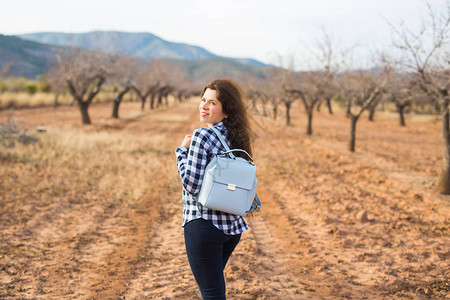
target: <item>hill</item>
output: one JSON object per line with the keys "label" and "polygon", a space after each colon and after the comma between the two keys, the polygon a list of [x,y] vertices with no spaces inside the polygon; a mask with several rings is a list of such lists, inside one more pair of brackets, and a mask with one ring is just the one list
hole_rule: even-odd
{"label": "hill", "polygon": [[256,60],[248,58],[235,58],[221,57],[212,53],[201,47],[182,43],[171,42],[163,39],[151,33],[136,33],[113,31],[95,31],[84,33],[70,33],[48,32],[33,33],[20,35],[21,38],[41,43],[67,47],[76,47],[88,50],[99,50],[111,54],[126,54],[133,57],[146,59],[153,58],[164,58],[182,60],[201,60],[213,58],[221,58],[238,62],[243,64],[262,67],[264,64]]}
{"label": "hill", "polygon": [[185,44],[168,42],[150,33],[97,32],[82,34],[46,33],[27,34],[19,36],[0,35],[0,72],[9,67],[9,76],[35,78],[46,72],[55,58],[57,52],[72,46],[88,50],[99,50],[109,53],[123,53],[145,61],[154,58],[167,58],[186,69],[194,82],[204,82],[216,77],[231,77],[238,78],[250,74],[259,74],[266,65],[256,60],[249,58],[229,58],[216,55],[200,47]]}
{"label": "hill", "polygon": [[55,50],[59,48],[48,45],[22,39],[15,36],[0,35],[0,69],[9,68],[8,75],[15,76],[23,76],[29,78],[34,78],[47,71],[55,56]]}
{"label": "hill", "polygon": [[190,76],[192,81],[195,82],[204,83],[210,81],[215,78],[226,77],[231,77],[236,79],[240,79],[248,75],[256,76],[260,77],[263,76],[263,68],[251,66],[219,57],[202,60],[190,61],[185,60],[178,62],[187,72]]}

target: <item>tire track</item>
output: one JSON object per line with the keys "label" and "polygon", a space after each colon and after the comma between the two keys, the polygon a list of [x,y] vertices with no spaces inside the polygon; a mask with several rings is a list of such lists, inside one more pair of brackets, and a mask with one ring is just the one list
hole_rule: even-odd
{"label": "tire track", "polygon": [[179,214],[175,214],[160,224],[160,228],[154,231],[144,253],[141,256],[145,263],[141,265],[138,276],[129,282],[125,296],[126,299],[166,299],[170,294],[170,299],[201,299],[193,276],[190,270],[185,252],[183,234],[182,228],[180,227],[181,219]]}
{"label": "tire track", "polygon": [[[119,207],[104,207],[98,203],[90,202],[85,204],[79,203],[72,204],[66,199],[57,199],[48,207],[31,210],[26,224],[14,227],[13,240],[10,239],[5,249],[23,249],[13,255],[19,255],[17,262],[24,267],[3,266],[11,275],[1,277],[4,282],[9,282],[8,288],[16,291],[14,295],[33,297],[39,295],[56,295],[68,297],[101,299],[121,297],[130,281],[143,261],[141,255],[149,241],[150,233],[162,214],[167,214],[159,203],[162,195],[167,195],[167,187],[170,183],[170,177],[162,176],[154,184],[150,193],[139,203],[137,208],[118,211]],[[174,140],[174,135],[189,128],[198,114],[194,111],[190,114],[184,114],[186,107],[179,106],[159,111],[158,115],[150,113],[140,115],[139,122],[123,120],[108,120],[104,122],[124,123],[124,126],[99,127],[103,130],[125,130],[140,134],[142,130],[151,133],[145,125],[152,124],[158,125],[155,118],[162,120],[167,119],[162,126],[156,126],[153,132],[163,135],[169,140]],[[14,275],[16,270],[24,269],[30,259],[39,260],[42,266],[33,268],[33,274]],[[160,156],[169,166],[173,165],[173,154],[171,150],[166,156]],[[171,121],[171,114],[183,116],[176,121]],[[193,107],[191,102],[183,106]]]}
{"label": "tire track", "polygon": [[[180,201],[173,197],[173,191],[177,185],[173,176],[163,174],[170,174],[173,167],[173,151],[167,151],[167,155],[161,157],[167,169],[163,171],[162,176],[153,180],[151,193],[145,201],[141,202],[135,213],[128,218],[130,232],[126,233],[128,242],[122,243],[108,255],[105,261],[108,268],[99,273],[98,285],[105,291],[97,291],[95,296],[100,299],[112,297],[129,295],[133,298],[147,295],[151,297],[164,294],[165,283],[158,283],[165,275],[168,270],[164,270],[163,265],[151,265],[157,262],[165,263],[167,259],[165,257],[167,249],[175,249],[172,244],[179,240],[176,234],[174,223],[167,223],[167,219],[173,218],[176,210],[172,204]],[[198,114],[195,110],[189,114],[184,114],[185,106],[192,107],[192,101],[176,107],[160,111],[158,115],[148,115],[148,123],[142,119],[144,125],[138,127],[139,131],[162,134],[170,144],[180,143],[176,135],[190,127]],[[147,268],[151,268],[151,274],[161,273],[155,279],[155,285],[139,285],[142,271]],[[167,248],[154,248],[154,238],[160,234],[162,225],[164,234],[161,243],[170,243]],[[177,118],[175,122],[170,120],[173,114],[177,115],[182,114],[183,118]],[[157,120],[169,120],[160,126],[153,127],[155,123],[159,124]],[[105,283],[104,279],[105,273],[110,275],[108,280],[111,284]],[[135,131],[133,122],[133,126],[123,128],[128,131]],[[181,257],[176,254],[171,257]]]}

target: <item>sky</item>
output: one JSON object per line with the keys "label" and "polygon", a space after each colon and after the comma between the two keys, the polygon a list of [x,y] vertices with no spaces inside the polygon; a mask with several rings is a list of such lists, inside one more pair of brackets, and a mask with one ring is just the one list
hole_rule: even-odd
{"label": "sky", "polygon": [[[69,32],[73,33],[100,30],[113,30],[131,32],[150,32],[168,41],[185,43],[200,46],[215,54],[231,57],[252,58],[268,63],[277,63],[280,57],[293,57],[297,60],[307,57],[306,52],[312,50],[323,37],[322,28],[338,42],[347,45],[356,45],[367,53],[391,44],[391,32],[388,21],[394,24],[404,23],[415,28],[419,27],[425,15],[427,7],[425,0],[239,0],[194,0],[190,1],[176,0],[73,0],[69,1],[53,0],[3,0],[0,8],[0,33],[8,35],[46,31]],[[443,7],[444,0],[428,0],[432,6]]]}

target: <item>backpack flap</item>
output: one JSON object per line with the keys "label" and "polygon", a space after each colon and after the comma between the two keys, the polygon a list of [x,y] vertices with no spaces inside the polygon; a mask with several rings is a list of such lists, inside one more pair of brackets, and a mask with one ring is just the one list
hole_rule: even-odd
{"label": "backpack flap", "polygon": [[215,182],[223,184],[227,186],[229,190],[233,190],[235,188],[239,188],[244,189],[249,191],[252,190],[255,181],[256,173],[256,166],[243,159],[232,159],[227,157],[223,157],[217,156],[217,162],[214,168],[214,172],[213,179]]}

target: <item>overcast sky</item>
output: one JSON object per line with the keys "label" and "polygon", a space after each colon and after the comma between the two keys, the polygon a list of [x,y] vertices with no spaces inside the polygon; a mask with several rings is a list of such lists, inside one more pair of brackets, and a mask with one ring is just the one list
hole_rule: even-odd
{"label": "overcast sky", "polygon": [[[73,0],[69,1],[59,0],[3,0],[0,11],[0,34],[15,34],[47,31],[70,32],[84,32],[96,30],[114,30],[132,32],[150,32],[170,41],[187,43],[203,47],[216,54],[233,57],[250,57],[272,64],[277,55],[292,55],[301,57],[304,45],[313,46],[321,36],[322,26],[337,39],[349,44],[355,43],[368,49],[378,48],[389,43],[391,36],[386,20],[397,24],[401,21],[416,27],[420,26],[422,17],[426,11],[426,3],[422,0],[254,0],[195,0],[191,1],[175,0]],[[432,6],[442,6],[445,0],[430,0]]]}

